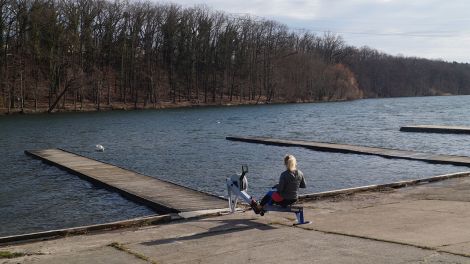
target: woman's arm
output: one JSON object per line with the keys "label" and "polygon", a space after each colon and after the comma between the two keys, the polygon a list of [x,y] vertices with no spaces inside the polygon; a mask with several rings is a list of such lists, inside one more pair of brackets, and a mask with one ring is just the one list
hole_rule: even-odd
{"label": "woman's arm", "polygon": [[285,178],[283,174],[281,174],[279,181],[279,183],[277,185],[277,190],[278,192],[282,192],[285,188],[286,183]]}
{"label": "woman's arm", "polygon": [[300,188],[306,188],[306,185],[305,178],[302,172],[298,171],[301,173],[299,173],[301,177]]}

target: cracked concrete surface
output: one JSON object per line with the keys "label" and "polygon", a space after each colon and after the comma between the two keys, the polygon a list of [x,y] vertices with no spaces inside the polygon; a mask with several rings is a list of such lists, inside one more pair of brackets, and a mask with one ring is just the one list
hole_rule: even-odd
{"label": "cracked concrete surface", "polygon": [[[40,253],[44,255],[33,255],[12,259],[0,259],[0,263],[192,263],[379,263],[470,263],[470,178],[461,178],[400,189],[360,193],[323,200],[303,202],[306,219],[313,221],[310,225],[292,227],[294,216],[286,213],[269,213],[262,217],[248,212],[209,218],[175,222],[161,225],[68,237],[61,239],[4,247],[0,249],[13,252]],[[106,246],[113,242],[120,243],[133,252],[146,257],[149,261],[145,261],[125,252]]]}

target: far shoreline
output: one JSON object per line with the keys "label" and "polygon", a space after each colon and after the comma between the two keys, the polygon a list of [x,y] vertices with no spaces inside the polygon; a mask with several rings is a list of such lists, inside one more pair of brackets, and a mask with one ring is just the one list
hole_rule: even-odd
{"label": "far shoreline", "polygon": [[97,112],[120,111],[131,111],[154,110],[174,109],[195,108],[224,107],[266,105],[296,104],[315,103],[341,102],[358,100],[363,98],[359,98],[357,99],[325,100],[293,101],[275,101],[271,102],[261,101],[245,101],[241,102],[237,101],[228,102],[204,103],[178,102],[174,103],[172,102],[164,101],[154,104],[149,104],[145,106],[141,103],[136,107],[134,103],[114,103],[110,105],[102,105],[98,108],[95,104],[89,103],[84,104],[83,107],[76,108],[74,105],[68,105],[64,108],[56,109],[52,112],[48,112],[48,107],[41,106],[36,109],[34,107],[16,108],[10,109],[10,111],[6,108],[0,108],[0,116],[27,115],[47,114],[66,113],[80,113]]}
{"label": "far shoreline", "polygon": [[410,98],[435,97],[464,96],[469,96],[466,94],[442,94],[438,95],[410,96],[388,97],[371,97],[348,99],[326,100],[305,100],[301,101],[279,100],[268,102],[259,100],[243,101],[232,101],[200,103],[192,103],[188,101],[177,102],[165,101],[144,105],[140,102],[136,107],[134,103],[127,103],[125,104],[121,102],[113,103],[110,105],[105,104],[100,106],[99,109],[95,104],[88,102],[83,104],[83,107],[76,107],[72,104],[67,104],[65,108],[56,109],[49,113],[47,104],[42,103],[41,106],[36,109],[33,107],[26,107],[23,109],[15,107],[9,111],[7,108],[0,108],[0,116],[27,115],[47,114],[66,113],[82,113],[97,112],[120,111],[131,111],[154,110],[174,109],[195,108],[222,107],[268,105],[299,104],[320,103],[350,102],[351,101],[377,99]]}

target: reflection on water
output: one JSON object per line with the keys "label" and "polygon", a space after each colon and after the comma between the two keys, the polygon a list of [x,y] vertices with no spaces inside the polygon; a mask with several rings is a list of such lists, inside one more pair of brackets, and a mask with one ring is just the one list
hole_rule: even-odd
{"label": "reflection on water", "polygon": [[[0,117],[0,148],[3,165],[0,169],[0,235],[13,234],[63,227],[106,222],[155,213],[148,209],[128,201],[116,194],[93,186],[77,177],[32,159],[23,153],[24,149],[61,148],[153,176],[219,195],[225,195],[224,178],[239,171],[241,164],[249,164],[250,192],[258,196],[275,183],[283,169],[282,158],[287,153],[292,153],[298,158],[300,168],[307,177],[308,187],[304,192],[314,192],[422,177],[467,170],[467,168],[448,165],[435,165],[415,161],[393,160],[372,156],[317,152],[301,148],[278,147],[228,141],[224,138],[229,135],[274,137],[415,150],[448,154],[470,155],[470,149],[464,148],[470,136],[460,135],[410,133],[399,132],[399,126],[413,124],[470,125],[470,96],[364,100],[336,103],[274,105],[144,111],[15,116]],[[106,148],[105,152],[94,152],[95,144],[101,144]]]}

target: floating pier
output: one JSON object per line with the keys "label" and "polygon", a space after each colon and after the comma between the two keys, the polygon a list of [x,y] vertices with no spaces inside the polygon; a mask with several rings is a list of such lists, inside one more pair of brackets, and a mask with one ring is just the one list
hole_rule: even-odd
{"label": "floating pier", "polygon": [[460,134],[470,134],[470,127],[454,126],[446,126],[426,125],[417,125],[413,126],[404,126],[400,128],[400,131],[405,132],[413,132],[432,133],[439,133]]}
{"label": "floating pier", "polygon": [[380,157],[412,160],[422,161],[430,163],[441,164],[448,164],[464,166],[470,166],[470,157],[464,156],[444,155],[431,153],[402,150],[383,148],[359,146],[343,144],[326,143],[310,141],[296,140],[288,140],[259,137],[226,137],[227,140],[272,145],[298,147],[302,147],[319,151],[356,154],[382,156]]}
{"label": "floating pier", "polygon": [[141,174],[109,164],[92,159],[60,149],[44,149],[46,150],[25,151],[25,153],[52,165],[56,166],[91,182],[111,190],[116,191],[122,195],[132,200],[143,204],[161,213],[173,213],[200,211],[205,210],[227,208],[228,206],[226,200],[217,196],[195,190],[169,182],[161,180]]}

